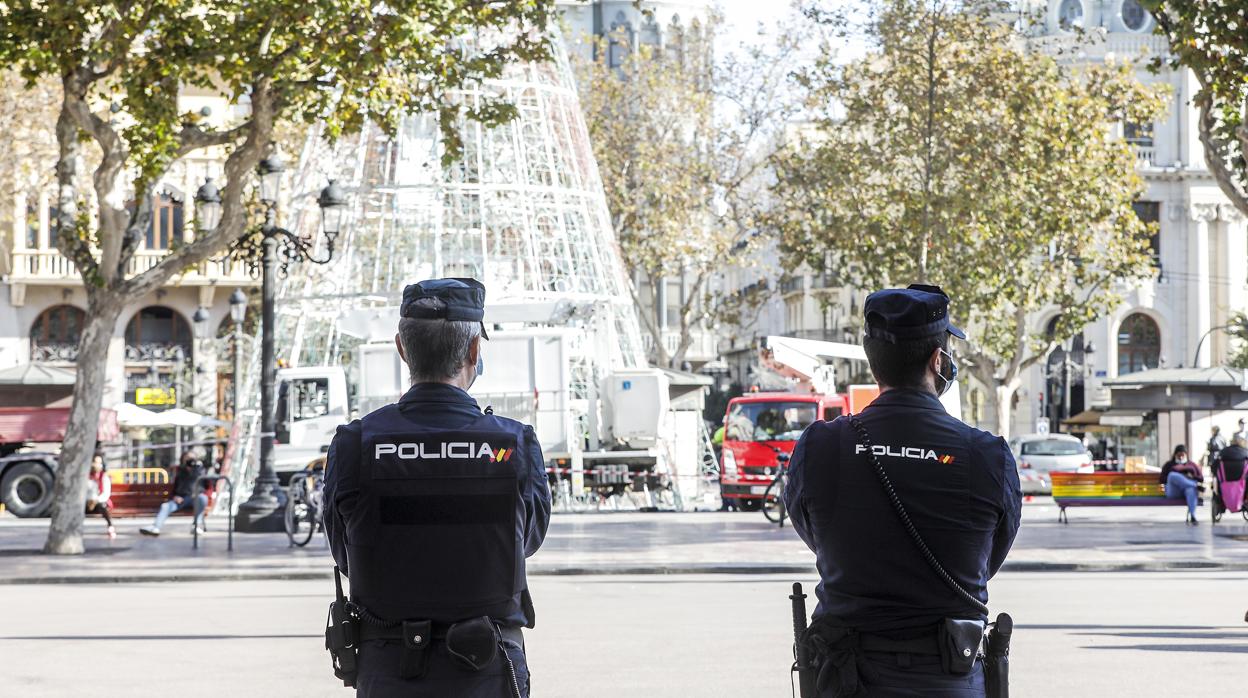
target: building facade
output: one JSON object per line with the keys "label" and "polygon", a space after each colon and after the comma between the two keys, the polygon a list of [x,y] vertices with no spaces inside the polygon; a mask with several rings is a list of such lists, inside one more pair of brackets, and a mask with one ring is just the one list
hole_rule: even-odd
{"label": "building facade", "polygon": [[[218,332],[230,325],[228,299],[234,289],[252,290],[259,285],[245,264],[227,259],[213,259],[181,272],[158,290],[122,311],[109,350],[104,406],[128,401],[156,411],[179,406],[212,415],[232,412],[226,387],[229,378],[218,373]],[[86,316],[86,297],[82,279],[73,263],[56,251],[52,221],[57,213],[53,187],[16,192],[9,200],[0,201],[0,221],[6,222],[0,233],[0,320],[0,371],[31,364],[75,370],[78,342]],[[207,178],[220,176],[224,154],[214,149],[200,152],[176,162],[155,190],[152,222],[126,273],[133,275],[151,267],[172,250],[195,239],[193,194]],[[238,108],[219,96],[188,89],[180,100],[183,110],[199,113],[215,127],[231,124]],[[193,318],[200,307],[206,311],[209,319],[196,328]],[[69,404],[67,396],[51,404]],[[228,374],[229,361],[219,367]]]}
{"label": "building facade", "polygon": [[[1117,124],[1117,133],[1133,146],[1146,188],[1136,205],[1137,216],[1158,224],[1158,233],[1151,242],[1156,270],[1152,278],[1123,290],[1125,300],[1107,316],[1088,326],[1074,341],[1031,370],[1019,392],[1013,427],[1014,434],[1033,433],[1042,421],[1055,430],[1061,419],[1091,408],[1109,408],[1111,394],[1104,382],[1150,368],[1199,368],[1226,364],[1233,350],[1228,335],[1220,331],[1234,312],[1248,310],[1248,233],[1244,219],[1222,193],[1207,168],[1191,98],[1199,86],[1189,70],[1149,70],[1149,59],[1168,53],[1165,38],[1154,34],[1155,22],[1136,0],[1050,0],[1019,3],[1020,23],[1033,45],[1056,55],[1060,61],[1078,65],[1130,60],[1141,82],[1169,84],[1173,94],[1167,116],[1152,124]],[[1156,466],[1156,423],[1144,419],[1132,437],[1138,444],[1139,455]],[[1038,330],[1053,322],[1054,311],[1034,318]],[[1202,443],[1207,434],[1192,434],[1189,443]]]}

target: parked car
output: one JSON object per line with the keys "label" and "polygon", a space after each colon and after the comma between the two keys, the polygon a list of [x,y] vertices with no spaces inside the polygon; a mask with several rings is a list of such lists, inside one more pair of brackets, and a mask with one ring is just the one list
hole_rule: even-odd
{"label": "parked car", "polygon": [[1080,440],[1067,434],[1034,434],[1017,438],[1011,441],[1011,446],[1017,465],[1023,494],[1034,495],[1039,494],[1046,495],[1051,494],[1051,484],[1049,473],[1056,471],[1069,472],[1093,472],[1092,455]]}

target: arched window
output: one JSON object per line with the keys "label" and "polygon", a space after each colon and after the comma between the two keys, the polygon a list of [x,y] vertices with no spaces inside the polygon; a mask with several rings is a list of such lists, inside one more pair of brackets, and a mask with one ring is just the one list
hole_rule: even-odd
{"label": "arched window", "polygon": [[180,314],[170,308],[162,306],[151,306],[144,308],[131,319],[125,330],[126,355],[127,361],[175,361],[180,356],[187,361],[191,359],[192,333],[189,324]]}
{"label": "arched window", "polygon": [[77,347],[85,322],[85,311],[70,305],[59,305],[44,310],[35,320],[30,329],[31,347],[31,360],[42,362],[75,362],[77,357]]}
{"label": "arched window", "polygon": [[1142,313],[1133,313],[1125,318],[1119,328],[1117,337],[1118,353],[1118,376],[1158,367],[1160,356],[1160,331],[1154,320]]}
{"label": "arched window", "polygon": [[666,54],[667,58],[675,63],[683,63],[685,38],[684,33],[684,29],[678,14],[674,14],[665,33],[664,42]]}
{"label": "arched window", "polygon": [[623,12],[618,12],[611,26],[608,42],[608,67],[617,68],[621,66],[632,47],[633,31],[631,24],[627,20]]}
{"label": "arched window", "polygon": [[639,35],[639,41],[642,46],[647,46],[656,52],[659,50],[660,42],[660,31],[653,14],[646,14]]}

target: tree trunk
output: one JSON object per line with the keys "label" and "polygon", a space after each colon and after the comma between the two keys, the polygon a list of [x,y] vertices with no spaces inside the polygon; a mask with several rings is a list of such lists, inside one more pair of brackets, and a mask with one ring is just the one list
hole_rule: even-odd
{"label": "tree trunk", "polygon": [[66,555],[83,553],[82,525],[85,513],[85,490],[90,461],[96,445],[99,419],[107,372],[107,356],[110,342],[123,304],[121,299],[100,291],[92,292],[89,288],[88,317],[78,347],[77,366],[72,405],[55,480],[49,530],[44,553]]}
{"label": "tree trunk", "polygon": [[993,387],[994,399],[994,409],[996,421],[995,433],[1008,441],[1011,435],[1012,399],[1014,391],[1007,386],[999,385]]}

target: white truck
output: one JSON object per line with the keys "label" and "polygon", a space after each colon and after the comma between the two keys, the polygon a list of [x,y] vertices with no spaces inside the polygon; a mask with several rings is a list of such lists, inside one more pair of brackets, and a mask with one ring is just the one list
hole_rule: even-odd
{"label": "white truck", "polygon": [[[650,493],[652,506],[664,503],[680,507],[682,495],[692,501],[697,478],[699,421],[696,413],[670,409],[668,376],[663,370],[650,368],[619,369],[599,380],[577,380],[572,343],[578,330],[561,328],[490,330],[490,340],[482,344],[484,371],[469,391],[483,408],[534,426],[556,494],[575,499],[589,492],[606,495],[634,492]],[[281,480],[322,456],[339,425],[397,400],[410,386],[406,367],[396,352],[392,334],[385,342],[374,336],[357,347],[349,371],[338,365],[279,369],[275,466]]]}

